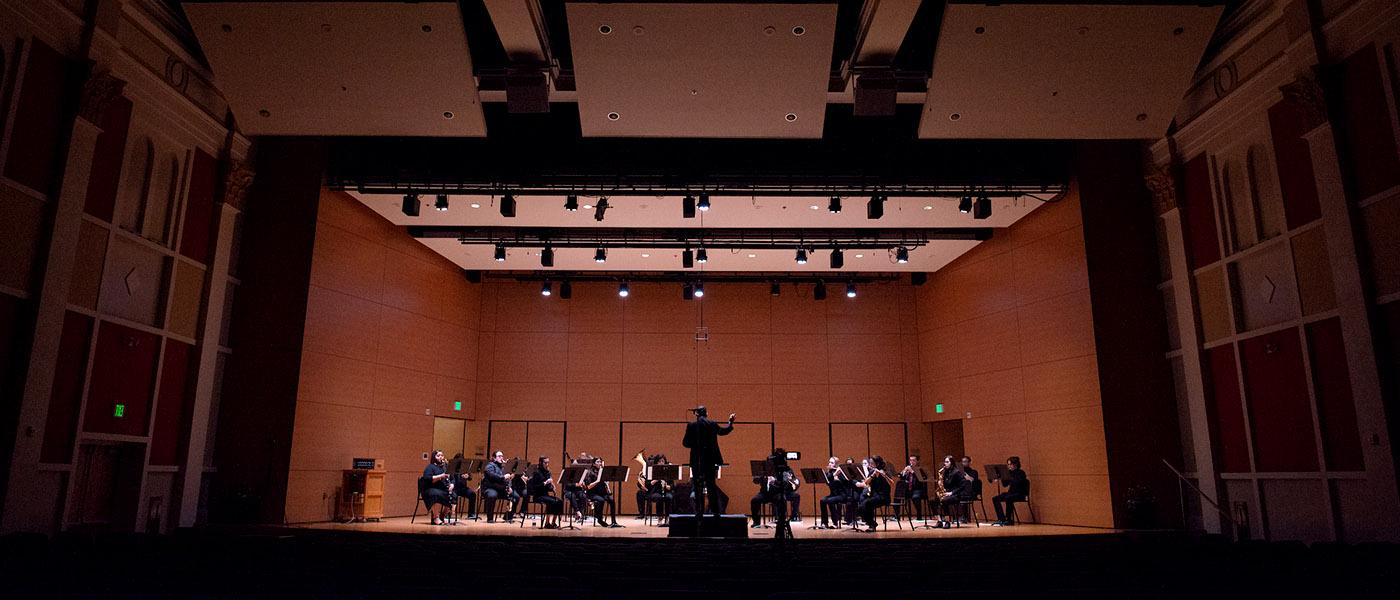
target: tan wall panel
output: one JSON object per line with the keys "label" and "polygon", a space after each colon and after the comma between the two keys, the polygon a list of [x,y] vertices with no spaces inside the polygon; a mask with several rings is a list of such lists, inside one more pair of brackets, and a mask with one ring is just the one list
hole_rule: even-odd
{"label": "tan wall panel", "polygon": [[698,371],[696,380],[701,383],[768,384],[772,379],[772,359],[773,355],[772,336],[765,334],[747,334],[725,333],[713,335],[707,343],[697,344]]}
{"label": "tan wall panel", "polygon": [[[333,226],[325,226],[323,221],[318,227],[312,263],[311,280],[313,285],[336,291],[367,300],[380,301],[388,290],[400,290],[406,287],[402,281],[393,281],[391,274],[401,271],[406,265],[394,264],[392,268],[385,269],[385,249],[380,245],[372,243],[362,237]],[[407,263],[412,261],[403,260],[398,263]]]}
{"label": "tan wall panel", "polygon": [[[696,384],[647,384],[627,383],[622,385],[621,410],[621,418],[630,421],[664,421],[683,420],[688,418],[686,411],[696,406],[698,401]],[[731,407],[710,403],[709,408],[713,415],[723,416],[735,411]]]}
{"label": "tan wall panel", "polygon": [[838,335],[845,334],[896,334],[901,332],[901,315],[905,312],[906,304],[910,299],[903,293],[908,289],[904,286],[871,285],[858,287],[858,297],[853,299],[832,295],[838,301],[832,302],[830,296],[827,305],[827,333]]}
{"label": "tan wall panel", "polygon": [[807,384],[828,382],[828,352],[825,335],[807,334],[774,334],[772,338],[772,382],[776,384]]}
{"label": "tan wall panel", "polygon": [[432,446],[433,450],[444,452],[446,459],[451,460],[459,452],[466,454],[465,442],[466,438],[466,421],[461,419],[439,417],[434,419],[434,425]]}
{"label": "tan wall panel", "polygon": [[1029,454],[1036,457],[1036,468],[1041,474],[1107,475],[1108,471],[1104,439],[1102,410],[1098,407],[1087,407],[1046,411],[1028,414],[1026,419]]}
{"label": "tan wall panel", "polygon": [[657,333],[661,332],[692,333],[698,324],[700,302],[684,301],[678,286],[658,283],[637,283],[630,286],[630,295],[624,303],[624,324],[626,333]]}
{"label": "tan wall panel", "polygon": [[327,521],[335,518],[335,495],[342,482],[342,471],[338,469],[334,470],[303,470],[293,469],[289,472],[285,518],[288,523],[297,523]]}
{"label": "tan wall panel", "polygon": [[902,363],[900,358],[901,340],[898,334],[880,335],[828,335],[829,382],[833,384],[892,384],[902,382]]}
{"label": "tan wall panel", "polygon": [[624,383],[676,383],[696,381],[697,364],[696,343],[690,335],[677,333],[627,333],[624,338]]}
{"label": "tan wall panel", "polygon": [[[609,283],[574,283],[573,288],[573,296],[570,301],[568,330],[572,332],[586,332],[617,333],[623,331],[625,303],[631,299],[623,299],[617,295],[617,286]],[[631,284],[629,291],[634,296],[637,292],[637,287]]]}
{"label": "tan wall panel", "polygon": [[864,423],[830,423],[830,444],[832,453],[843,462],[848,458],[853,458],[857,465],[869,453],[869,443],[868,426]]}
{"label": "tan wall panel", "polygon": [[494,379],[499,382],[515,381],[524,382],[563,382],[567,380],[570,360],[569,334],[562,332],[542,333],[523,332],[496,336],[492,359],[494,363]]}
{"label": "tan wall panel", "polygon": [[1019,293],[1019,304],[1025,304],[1064,295],[1070,292],[1089,288],[1082,227],[1073,227],[1062,232],[1053,234],[1027,244],[1013,253],[1015,268],[1016,289]]}
{"label": "tan wall panel", "polygon": [[382,245],[387,238],[402,232],[361,202],[343,192],[321,190],[317,216],[318,226],[327,225],[363,238],[377,245]]}
{"label": "tan wall panel", "polygon": [[721,407],[730,407],[724,410],[741,414],[744,421],[772,421],[774,413],[772,394],[772,386],[765,384],[714,384],[702,383],[697,386],[697,399],[703,399],[704,403],[717,409]]}
{"label": "tan wall panel", "polygon": [[976,417],[991,416],[1026,412],[1026,403],[1023,391],[1022,369],[1016,368],[961,378],[958,389],[960,396],[975,400],[975,408],[967,407],[958,414],[971,410]]}
{"label": "tan wall panel", "polygon": [[556,476],[559,472],[558,463],[563,459],[562,454],[564,447],[565,423],[561,422],[530,422],[528,426],[528,437],[525,457],[532,463],[538,463],[539,455],[549,456],[555,464],[552,469]]}
{"label": "tan wall panel", "polygon": [[886,460],[887,468],[896,470],[905,464],[906,454],[906,431],[904,423],[870,423],[869,428],[869,443],[871,455],[880,455]]}
{"label": "tan wall panel", "polygon": [[1018,310],[1008,310],[980,317],[959,323],[951,328],[951,335],[947,341],[955,345],[949,355],[951,371],[961,375],[969,375],[1003,370],[1019,366],[1019,356],[1008,349],[1018,347],[1018,331],[1023,337],[1025,333],[1018,326]]}
{"label": "tan wall panel", "polygon": [[779,296],[770,297],[771,317],[771,326],[774,334],[827,334],[827,310],[825,303],[836,299],[836,290],[828,288],[828,301],[816,301],[812,299],[813,290],[812,285],[783,285]]}
{"label": "tan wall panel", "polygon": [[[989,417],[976,417],[963,420],[964,432],[964,451],[974,459],[974,464],[982,464],[995,460],[1001,463],[1007,456],[1017,455],[1022,457],[1024,466],[1030,474],[1034,474],[1033,465],[1036,457],[1029,452],[1026,421],[1029,417],[1023,413]],[[989,457],[984,462],[983,457]]]}
{"label": "tan wall panel", "polygon": [[1057,233],[1082,224],[1077,189],[1072,189],[1061,201],[1043,204],[1033,212],[1033,218],[1024,218],[1008,231],[1013,246],[1018,250],[1023,246],[1052,234]]}
{"label": "tan wall panel", "polygon": [[[1093,527],[1112,527],[1112,513],[1110,506],[1109,478],[1102,475],[1040,475],[1028,470],[1028,476],[1032,483],[1032,496],[1037,519],[1041,523],[1078,525]],[[1018,511],[1024,510],[1026,505],[1018,505]],[[1028,519],[1029,515],[1018,514],[1021,518]]]}
{"label": "tan wall panel", "polygon": [[[290,463],[290,469],[348,469],[354,456],[374,456],[370,436],[373,421],[378,418],[378,414],[367,409],[310,402],[299,402],[296,408]],[[425,443],[431,439],[430,434]]]}
{"label": "tan wall panel", "polygon": [[822,384],[773,384],[772,389],[772,416],[774,421],[780,423],[820,423],[824,425],[828,422],[830,417],[829,386]]}
{"label": "tan wall panel", "polygon": [[[801,452],[802,460],[789,462],[794,469],[824,467],[830,448],[830,438],[827,423],[786,423],[780,422],[774,425],[775,444],[787,450]],[[804,494],[810,494],[810,489],[803,488]]]}
{"label": "tan wall panel", "polygon": [[936,380],[955,378],[965,372],[967,368],[958,351],[958,345],[955,341],[954,334],[956,324],[922,331],[919,336],[919,359],[922,376],[920,381],[924,383]]}
{"label": "tan wall panel", "polygon": [[503,283],[490,285],[496,290],[495,307],[495,330],[501,332],[566,332],[569,317],[570,303],[553,296],[545,297],[540,295],[540,285],[531,283]]}
{"label": "tan wall panel", "polygon": [[703,301],[703,306],[706,324],[717,337],[721,334],[761,334],[765,336],[771,332],[773,318],[768,285],[742,284],[729,284],[715,285],[706,285],[707,293]]}
{"label": "tan wall panel", "polygon": [[1007,253],[989,257],[985,260],[959,267],[950,273],[953,288],[950,300],[953,305],[955,321],[963,321],[1011,309],[1017,305],[1020,299],[1017,292],[1015,264],[1013,254]]}
{"label": "tan wall panel", "polygon": [[[566,426],[567,436],[567,446],[566,451],[575,457],[582,452],[587,452],[596,456],[603,456],[607,462],[614,464],[618,461],[619,429],[619,423],[615,421],[600,422],[584,421],[569,421]],[[686,462],[684,458],[678,460],[673,458],[673,462],[677,463]]]}
{"label": "tan wall panel", "polygon": [[498,420],[504,419],[519,420],[551,420],[560,418],[565,412],[566,387],[565,383],[552,383],[498,382],[493,385],[491,418]]}
{"label": "tan wall panel", "polygon": [[569,333],[568,338],[567,380],[571,382],[604,382],[621,383],[623,376],[623,354],[621,350],[624,336],[619,333]]}
{"label": "tan wall panel", "polygon": [[376,376],[377,364],[315,351],[303,351],[298,386],[298,402],[306,401],[370,408],[374,405],[374,390],[377,380]]}
{"label": "tan wall panel", "polygon": [[308,292],[308,304],[303,345],[303,351],[321,352],[365,361],[378,362],[378,337],[375,333],[379,327],[381,306],[376,303],[312,285]]}
{"label": "tan wall panel", "polygon": [[[372,426],[370,430],[370,456],[384,460],[385,470],[391,472],[421,473],[426,463],[421,454],[431,451],[433,417],[428,415],[377,411],[372,416]],[[410,486],[410,491],[416,489]]]}
{"label": "tan wall panel", "polygon": [[1095,350],[1094,343],[1092,317],[1088,291],[1084,290],[1022,306],[1018,311],[1017,318],[1020,332],[1023,366],[1093,354]]}
{"label": "tan wall panel", "polygon": [[528,424],[524,421],[491,421],[489,428],[489,436],[487,455],[488,460],[498,451],[502,452],[507,460],[518,457],[523,458],[527,456],[526,437]]}
{"label": "tan wall panel", "polygon": [[830,422],[841,422],[903,421],[903,385],[840,385],[832,384],[830,388]]}
{"label": "tan wall panel", "polygon": [[921,363],[919,347],[919,335],[914,333],[900,335],[901,382],[907,385],[919,385],[921,377]]}
{"label": "tan wall panel", "polygon": [[622,417],[621,407],[622,383],[569,383],[567,387],[566,408],[565,418],[570,421],[578,420],[593,421],[619,421]]}
{"label": "tan wall panel", "polygon": [[1026,412],[1089,406],[1100,406],[1099,397],[1097,360],[1095,356],[1088,355],[1057,361],[1028,365],[1021,370],[1023,379],[1025,407]]}
{"label": "tan wall panel", "polygon": [[460,293],[454,280],[463,278],[456,274],[445,274],[438,264],[390,250],[384,250],[385,264],[383,280],[383,301],[386,305],[413,313],[432,317],[459,325],[468,325],[474,327],[475,323],[465,323],[467,316],[458,310],[446,309],[455,305],[444,303]]}

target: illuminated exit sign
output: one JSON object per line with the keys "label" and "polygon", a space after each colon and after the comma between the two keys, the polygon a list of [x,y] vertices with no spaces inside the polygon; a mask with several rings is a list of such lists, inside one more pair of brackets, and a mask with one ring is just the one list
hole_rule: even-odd
{"label": "illuminated exit sign", "polygon": [[943,403],[939,403],[935,405],[935,412],[939,414],[941,414],[945,411]]}
{"label": "illuminated exit sign", "polygon": [[453,410],[456,411],[460,411],[462,407],[462,405],[461,401],[456,401],[455,403],[454,401],[454,406]]}
{"label": "illuminated exit sign", "polygon": [[116,404],[114,407],[114,416],[119,418],[124,416],[125,408],[125,404]]}

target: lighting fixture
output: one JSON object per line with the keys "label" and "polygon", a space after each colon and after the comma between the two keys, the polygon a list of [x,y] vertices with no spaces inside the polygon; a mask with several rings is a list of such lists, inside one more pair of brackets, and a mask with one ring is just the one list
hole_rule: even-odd
{"label": "lighting fixture", "polygon": [[478,203],[474,202],[470,204],[470,208],[474,209],[478,209],[482,206]]}
{"label": "lighting fixture", "polygon": [[882,195],[872,195],[867,205],[867,219],[876,220],[882,218],[884,213],[884,203],[887,198]]}
{"label": "lighting fixture", "polygon": [[606,249],[601,246],[597,248],[595,253],[594,260],[597,263],[605,263],[607,259],[606,253]]}
{"label": "lighting fixture", "polygon": [[970,195],[965,195],[960,200],[958,208],[961,213],[968,213],[972,211],[973,200]]}
{"label": "lighting fixture", "polygon": [[771,282],[770,285],[770,296],[779,296],[781,293],[781,285],[777,282]]}
{"label": "lighting fixture", "polygon": [[625,280],[619,284],[618,293],[619,296],[625,298],[630,295],[630,290],[629,285]]}
{"label": "lighting fixture", "polygon": [[711,206],[709,195],[706,193],[701,193],[697,204],[697,208],[701,211],[706,211],[710,210]]}
{"label": "lighting fixture", "polygon": [[501,244],[496,244],[494,252],[494,260],[498,262],[504,262],[506,259],[506,251],[505,246]]}
{"label": "lighting fixture", "polygon": [[705,294],[703,282],[697,282],[694,286],[694,297],[698,298],[702,298]]}
{"label": "lighting fixture", "polygon": [[807,253],[805,249],[798,248],[796,253],[795,261],[796,259],[797,264],[802,265],[807,263]]}
{"label": "lighting fixture", "polygon": [[403,196],[401,208],[404,215],[411,217],[417,217],[420,213],[421,204],[417,194],[407,194]]}
{"label": "lighting fixture", "polygon": [[689,269],[694,267],[694,256],[692,250],[686,248],[682,253],[682,262],[683,268]]}
{"label": "lighting fixture", "polygon": [[813,300],[825,300],[827,295],[826,288],[824,282],[818,281],[815,285],[813,291]]}
{"label": "lighting fixture", "polygon": [[830,268],[835,269],[839,269],[843,267],[844,261],[843,251],[838,248],[833,248],[830,257]]}
{"label": "lighting fixture", "polygon": [[683,199],[683,218],[694,218],[696,215],[696,209],[694,196],[686,195]]}
{"label": "lighting fixture", "polygon": [[848,282],[846,289],[846,297],[851,298],[855,298],[857,294],[856,289],[854,282]]}
{"label": "lighting fixture", "polygon": [[514,218],[516,215],[516,202],[514,196],[510,194],[506,194],[501,198],[500,211],[501,216],[509,218]]}
{"label": "lighting fixture", "polygon": [[901,264],[908,263],[909,259],[909,250],[905,247],[897,247],[896,250],[896,261]]}
{"label": "lighting fixture", "polygon": [[448,210],[449,206],[449,199],[447,194],[437,194],[434,209],[440,212],[444,212]]}
{"label": "lighting fixture", "polygon": [[544,281],[542,284],[541,290],[540,292],[542,296],[552,296],[552,289],[550,281]]}
{"label": "lighting fixture", "polygon": [[604,220],[606,210],[610,207],[608,199],[604,197],[599,199],[597,204],[595,207],[595,220],[600,222]]}
{"label": "lighting fixture", "polygon": [[554,251],[552,247],[546,245],[541,252],[541,267],[554,267]]}
{"label": "lighting fixture", "polygon": [[934,210],[932,205],[925,205],[924,207],[923,205],[923,210],[928,211]]}
{"label": "lighting fixture", "polygon": [[700,248],[696,253],[696,261],[700,263],[707,263],[708,259],[706,249]]}
{"label": "lighting fixture", "polygon": [[841,198],[838,196],[831,196],[829,202],[828,211],[831,213],[840,213],[842,208],[841,205]]}
{"label": "lighting fixture", "polygon": [[572,211],[577,211],[579,206],[577,196],[575,195],[568,195],[565,200],[564,207],[567,211],[574,212]]}
{"label": "lighting fixture", "polygon": [[813,204],[808,207],[812,210],[818,210],[821,208],[817,205]]}
{"label": "lighting fixture", "polygon": [[572,295],[572,289],[571,282],[567,281],[561,282],[560,287],[560,292],[559,297],[564,300],[571,299]]}
{"label": "lighting fixture", "polygon": [[691,284],[688,283],[683,285],[682,291],[683,299],[686,300],[690,300],[694,298],[694,290]]}
{"label": "lighting fixture", "polygon": [[992,208],[990,200],[986,195],[980,195],[976,201],[973,208],[973,219],[986,219],[990,217],[992,212]]}

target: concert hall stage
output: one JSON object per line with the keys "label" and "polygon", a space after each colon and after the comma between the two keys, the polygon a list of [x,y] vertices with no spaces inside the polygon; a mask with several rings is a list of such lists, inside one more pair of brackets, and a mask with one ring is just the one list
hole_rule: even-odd
{"label": "concert hall stage", "polygon": [[[518,520],[512,524],[459,520],[456,525],[439,526],[429,525],[426,517],[420,516],[414,524],[409,517],[394,517],[375,522],[346,523],[327,522],[292,525],[297,528],[395,533],[415,533],[433,535],[502,536],[587,538],[665,539],[668,535],[668,527],[647,526],[629,516],[619,520],[620,528],[607,528],[585,525],[576,530],[541,530],[531,520],[521,527]],[[883,526],[875,533],[856,532],[848,528],[837,530],[819,530],[810,527],[811,520],[791,524],[796,539],[921,539],[986,538],[1098,534],[1113,533],[1121,530],[1099,528],[1038,524],[1024,524],[1007,527],[994,527],[986,523],[979,526],[965,525],[948,529],[920,529],[911,531],[907,522],[902,530],[892,525],[887,531]],[[775,530],[770,528],[748,529],[749,539],[771,540]]]}

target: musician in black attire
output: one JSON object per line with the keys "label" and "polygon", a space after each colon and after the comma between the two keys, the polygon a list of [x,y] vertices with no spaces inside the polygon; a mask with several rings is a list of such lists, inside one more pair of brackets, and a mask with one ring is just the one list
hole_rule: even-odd
{"label": "musician in black attire", "polygon": [[[586,472],[582,481],[582,486],[593,507],[595,520],[594,526],[620,527],[616,519],[616,503],[614,499],[608,482],[601,480],[601,471],[604,465],[604,458],[595,456],[593,463],[593,468]],[[609,508],[612,520],[611,524],[605,524],[603,520],[603,510],[605,503]]]}
{"label": "musician in black attire", "polygon": [[819,528],[831,528],[827,517],[830,513],[832,521],[839,527],[842,520],[842,508],[847,502],[849,493],[848,489],[852,487],[852,483],[840,468],[838,457],[829,457],[827,466],[824,470],[824,476],[829,488],[829,494],[820,500],[820,516],[821,520]]}
{"label": "musician in black attire", "polygon": [[[703,405],[691,410],[696,414],[696,419],[688,423],[682,445],[690,450],[690,463],[692,470],[693,491],[695,498],[695,509],[697,519],[704,514],[705,493],[714,489],[718,466],[724,463],[717,437],[732,433],[735,414],[731,413],[727,424],[721,425],[707,418],[707,408]],[[711,501],[714,516],[720,516],[721,502]]]}
{"label": "musician in black attire", "polygon": [[1012,456],[1007,459],[1008,470],[1007,477],[1001,481],[1001,485],[1008,488],[1006,492],[999,494],[993,498],[993,504],[995,508],[998,520],[992,524],[998,526],[1015,525],[1014,520],[1010,519],[1013,509],[1013,502],[1024,501],[1028,498],[1030,487],[1027,475],[1021,468],[1021,459],[1017,456]]}
{"label": "musician in black attire", "polygon": [[867,532],[873,532],[878,528],[874,516],[876,509],[889,504],[890,496],[890,482],[883,470],[886,466],[883,458],[877,455],[870,460],[873,468],[869,471],[868,482],[857,482],[856,486],[864,490],[864,498],[860,501],[858,509],[861,518],[868,528]]}
{"label": "musician in black attire", "polygon": [[967,475],[961,469],[961,465],[954,462],[953,456],[949,455],[944,458],[942,471],[943,495],[938,499],[939,505],[939,517],[938,527],[946,529],[951,527],[951,519],[957,518],[954,514],[967,494],[967,489],[969,482]]}
{"label": "musician in black attire", "polygon": [[[668,482],[657,479],[646,479],[648,498],[654,512],[662,524],[668,524],[670,511],[673,504],[674,494],[671,486]],[[668,464],[667,458],[662,453],[652,457],[652,466],[663,466]]]}
{"label": "musician in black attire", "polygon": [[[962,501],[967,502],[972,502],[977,500],[981,496],[983,489],[979,473],[972,465],[972,460],[967,456],[963,456],[960,461],[960,466],[962,470],[967,477],[967,483],[964,488],[962,494]],[[961,523],[968,523],[968,515],[965,514],[960,516]]]}
{"label": "musician in black attire", "polygon": [[498,450],[493,455],[492,461],[487,464],[483,472],[482,494],[487,514],[487,523],[493,523],[495,502],[499,499],[503,498],[507,500],[509,508],[505,516],[505,522],[509,523],[513,521],[514,510],[518,497],[511,486],[511,481],[515,475],[504,472],[503,464],[505,460],[503,453]]}
{"label": "musician in black attire", "polygon": [[786,461],[786,451],[781,448],[776,448],[767,460],[774,467],[775,476],[755,477],[756,482],[759,486],[759,491],[751,500],[751,508],[752,528],[761,527],[760,518],[763,504],[771,504],[775,522],[781,523],[787,519],[787,505],[796,494],[797,479]]}
{"label": "musician in black attire", "polygon": [[918,519],[923,520],[924,516],[923,512],[925,501],[928,497],[927,474],[919,464],[918,456],[909,456],[906,467],[901,471],[900,478],[906,485],[909,502],[913,504]]}
{"label": "musician in black attire", "polygon": [[[433,450],[430,462],[425,468],[418,484],[422,500],[427,508],[431,525],[446,524],[447,513],[452,504],[451,495],[452,486],[450,476],[445,469],[445,454],[439,450]],[[436,514],[433,510],[434,506],[441,506]]]}
{"label": "musician in black attire", "polygon": [[548,456],[540,456],[538,466],[528,481],[528,493],[533,501],[544,506],[545,517],[542,527],[546,529],[556,529],[560,527],[559,521],[563,511],[563,501],[552,494],[556,486],[549,468],[550,460]]}
{"label": "musician in black attire", "polygon": [[[472,474],[464,472],[453,473],[454,490],[457,497],[461,499],[465,499],[468,509],[468,518],[472,519],[476,518],[476,501],[477,495],[470,482]],[[460,452],[455,454],[452,460],[449,464],[456,464],[461,465],[460,461],[464,459],[464,455]]]}

